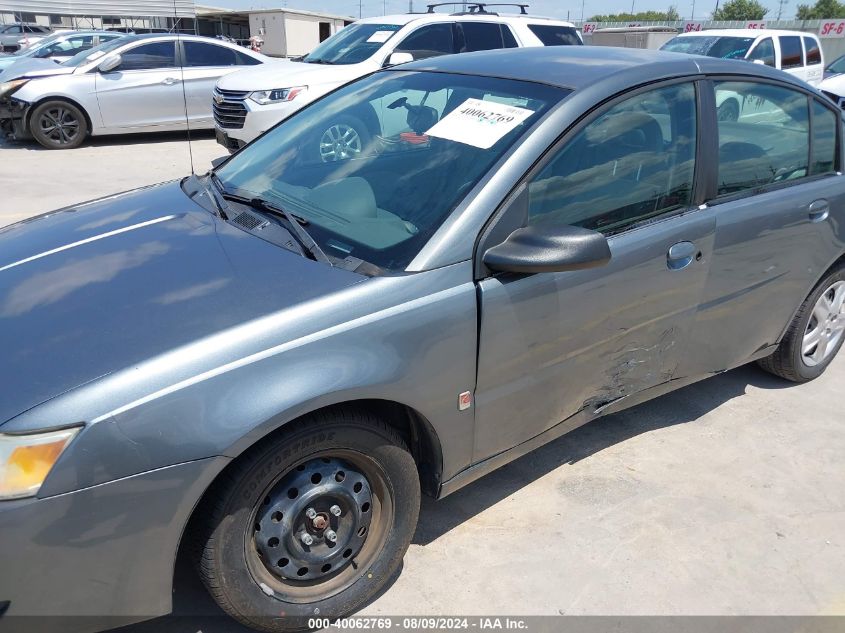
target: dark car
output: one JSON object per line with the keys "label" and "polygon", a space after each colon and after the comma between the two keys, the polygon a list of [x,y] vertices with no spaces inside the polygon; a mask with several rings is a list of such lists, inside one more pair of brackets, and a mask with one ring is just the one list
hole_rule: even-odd
{"label": "dark car", "polygon": [[[307,627],[309,618],[349,615],[378,593],[397,570],[414,532],[422,492],[438,498],[586,422],[752,361],[788,381],[807,382],[823,373],[842,345],[845,328],[845,192],[840,112],[800,80],[761,65],[634,49],[558,47],[517,49],[438,58],[378,72],[328,94],[271,130],[211,172],[49,213],[0,230],[0,422],[0,598],[9,614],[154,616],[170,611],[176,553],[188,556],[219,606],[248,626],[275,632]],[[357,116],[363,106],[378,113],[383,132],[326,163],[312,142],[336,116]],[[724,91],[756,103],[734,121],[718,121],[715,107]]]}

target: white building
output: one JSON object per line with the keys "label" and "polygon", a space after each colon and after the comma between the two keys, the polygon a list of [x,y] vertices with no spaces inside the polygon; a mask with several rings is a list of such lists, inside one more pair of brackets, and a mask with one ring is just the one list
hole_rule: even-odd
{"label": "white building", "polygon": [[112,28],[155,29],[177,30],[193,32],[195,12],[193,0],[144,0],[140,1],[118,0],[0,0],[0,23],[23,22],[37,23],[55,29]]}
{"label": "white building", "polygon": [[285,8],[238,11],[196,5],[197,34],[210,36],[225,35],[238,40],[245,40],[252,36],[260,36],[264,41],[261,53],[281,57],[292,57],[307,54],[321,42],[355,19],[351,17]]}

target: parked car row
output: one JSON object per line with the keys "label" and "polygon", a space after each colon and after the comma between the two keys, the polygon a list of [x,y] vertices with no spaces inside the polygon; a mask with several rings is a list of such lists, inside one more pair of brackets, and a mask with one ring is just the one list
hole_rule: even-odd
{"label": "parked car row", "polygon": [[[567,46],[486,51],[433,58],[379,70],[316,100],[205,174],[65,208],[0,230],[0,317],[4,340],[0,364],[0,561],[0,593],[7,615],[153,617],[171,610],[176,554],[183,551],[220,608],[247,626],[274,633],[310,630],[362,608],[393,580],[416,529],[422,492],[439,499],[576,427],[748,362],[796,383],[814,380],[828,368],[845,340],[845,190],[842,111],[805,81],[763,65],[651,51]],[[362,116],[363,106],[383,133],[325,147],[325,131]],[[84,65],[104,101],[111,72],[136,57],[103,53]],[[718,117],[717,105],[725,93],[759,105],[762,116]],[[141,39],[120,46],[158,46],[145,55],[187,55],[189,40]]]}
{"label": "parked car row", "polygon": [[52,32],[50,28],[42,25],[25,23],[19,23],[17,24],[10,24],[0,25],[0,52],[12,52],[21,48],[21,41],[25,42],[30,39],[37,39],[49,36]]}

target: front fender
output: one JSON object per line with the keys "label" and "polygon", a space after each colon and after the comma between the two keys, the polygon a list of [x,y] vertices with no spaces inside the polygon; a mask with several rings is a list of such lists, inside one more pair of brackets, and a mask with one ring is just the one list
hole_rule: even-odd
{"label": "front fender", "polygon": [[[62,456],[42,488],[39,496],[50,496],[161,467],[214,456],[235,457],[263,437],[304,414],[331,404],[367,399],[392,401],[414,408],[432,424],[442,445],[444,478],[451,476],[471,463],[475,410],[458,411],[458,393],[475,390],[477,325],[476,300],[469,261],[450,267],[403,277],[374,280],[370,312],[199,373],[107,412],[86,428]],[[96,403],[100,392],[104,398],[110,384],[119,385],[121,380],[107,378],[81,388],[84,393],[56,399],[9,423],[18,429],[28,420],[49,420],[53,414],[45,411],[81,410],[70,401]]]}

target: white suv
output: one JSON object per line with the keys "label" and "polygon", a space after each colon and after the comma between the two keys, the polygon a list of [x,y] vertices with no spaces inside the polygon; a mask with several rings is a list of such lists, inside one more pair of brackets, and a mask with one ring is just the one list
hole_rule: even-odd
{"label": "white suv", "polygon": [[[343,29],[323,42],[309,54],[297,60],[284,60],[265,68],[254,68],[227,75],[219,80],[213,96],[213,107],[218,141],[231,151],[235,151],[302,107],[339,86],[386,66],[447,54],[505,48],[557,45],[582,45],[581,35],[571,23],[526,15],[525,5],[517,5],[523,13],[503,15],[487,11],[484,4],[471,4],[469,12],[451,15],[434,13],[432,4],[428,13],[384,16],[362,19]],[[320,152],[324,160],[334,160],[354,154],[368,138],[381,132],[374,127],[378,118],[363,107],[359,117],[344,116],[320,138]]]}

